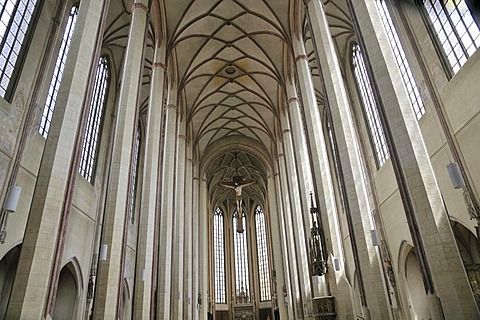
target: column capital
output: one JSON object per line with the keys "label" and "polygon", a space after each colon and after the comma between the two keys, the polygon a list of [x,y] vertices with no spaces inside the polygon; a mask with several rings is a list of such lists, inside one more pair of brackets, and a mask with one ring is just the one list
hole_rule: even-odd
{"label": "column capital", "polygon": [[167,104],[166,107],[166,109],[172,109],[177,110],[177,105],[173,104]]}
{"label": "column capital", "polygon": [[298,97],[293,97],[288,99],[288,104],[296,102],[294,103],[300,103],[300,101]]}
{"label": "column capital", "polygon": [[152,68],[161,68],[165,70],[166,69],[166,65],[164,63],[158,62],[156,62],[152,64]]}
{"label": "column capital", "polygon": [[288,128],[287,128],[283,130],[282,131],[283,134],[287,134],[291,133],[291,130]]}
{"label": "column capital", "polygon": [[308,56],[304,54],[300,54],[302,55],[299,55],[294,59],[295,63],[301,60],[304,60],[308,62]]}
{"label": "column capital", "polygon": [[149,11],[148,7],[144,4],[140,2],[135,2],[132,6],[131,11],[132,9],[132,12],[137,9],[142,9],[146,12],[147,12]]}

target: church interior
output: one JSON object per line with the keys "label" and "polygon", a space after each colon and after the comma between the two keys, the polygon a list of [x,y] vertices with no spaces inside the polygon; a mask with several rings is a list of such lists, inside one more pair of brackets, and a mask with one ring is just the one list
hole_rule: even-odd
{"label": "church interior", "polygon": [[480,2],[469,0],[0,0],[0,319],[190,319],[201,320],[480,319],[480,100]]}

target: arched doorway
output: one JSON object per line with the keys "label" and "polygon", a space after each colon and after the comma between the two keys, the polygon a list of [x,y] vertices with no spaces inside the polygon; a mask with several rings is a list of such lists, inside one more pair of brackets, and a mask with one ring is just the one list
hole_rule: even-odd
{"label": "arched doorway", "polygon": [[2,259],[0,262],[0,319],[4,319],[6,312],[8,303],[13,285],[14,280],[17,268],[21,249],[21,245],[18,245],[10,250]]}
{"label": "arched doorway", "polygon": [[472,232],[459,222],[451,221],[452,228],[461,257],[477,304],[480,305],[480,246],[477,237]]}
{"label": "arched doorway", "polygon": [[74,319],[76,315],[77,300],[78,294],[77,277],[76,279],[75,273],[76,273],[72,263],[69,263],[63,267],[60,273],[53,315],[53,320],[67,320]]}
{"label": "arched doorway", "polygon": [[420,269],[420,265],[417,258],[413,248],[411,248],[406,257],[405,264],[405,279],[407,284],[408,296],[408,304],[412,318],[413,319],[431,319],[428,300],[423,283],[422,275]]}

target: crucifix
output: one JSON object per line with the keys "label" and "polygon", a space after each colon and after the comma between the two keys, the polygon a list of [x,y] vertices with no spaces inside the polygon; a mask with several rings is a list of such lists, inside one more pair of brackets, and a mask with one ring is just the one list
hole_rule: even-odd
{"label": "crucifix", "polygon": [[237,212],[237,232],[241,233],[245,230],[243,228],[242,211],[243,213],[242,206],[242,189],[247,186],[253,185],[256,181],[250,178],[244,178],[239,175],[235,175],[232,177],[232,181],[221,181],[219,184],[224,187],[233,189],[235,192]]}

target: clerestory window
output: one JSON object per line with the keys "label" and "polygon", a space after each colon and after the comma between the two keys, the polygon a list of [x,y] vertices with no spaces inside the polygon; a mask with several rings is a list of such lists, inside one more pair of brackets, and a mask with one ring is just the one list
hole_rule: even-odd
{"label": "clerestory window", "polygon": [[138,175],[138,171],[140,151],[140,128],[138,125],[135,132],[134,144],[133,149],[133,155],[131,167],[130,178],[130,185],[128,203],[128,211],[129,221],[133,224],[135,220],[135,210],[136,196]]}
{"label": "clerestory window", "polygon": [[101,56],[97,69],[95,81],[88,116],[79,168],[79,173],[90,182],[93,183],[99,139],[100,135],[100,127],[103,116],[108,86],[109,74],[109,69],[107,57]]}
{"label": "clerestory window", "polygon": [[355,44],[352,49],[352,59],[354,74],[358,90],[360,94],[362,104],[369,131],[372,144],[375,151],[375,156],[378,167],[382,167],[389,158],[389,153],[383,126],[381,122],[377,104],[373,92],[371,82],[366,69],[364,58],[359,45]]}
{"label": "clerestory window", "polygon": [[29,38],[29,33],[33,31],[30,25],[34,18],[37,0],[0,0],[0,92],[0,96],[6,99],[10,99],[16,82],[16,78],[20,71],[27,45],[27,41]]}
{"label": "clerestory window", "polygon": [[261,207],[257,205],[255,212],[256,233],[257,245],[257,252],[259,273],[260,295],[260,301],[267,301],[271,300],[270,280],[270,276],[268,258],[267,244],[266,231],[265,216]]}
{"label": "clerestory window", "polygon": [[225,256],[224,233],[224,222],[223,211],[219,208],[217,208],[214,213],[214,260],[215,278],[214,282],[215,290],[215,303],[222,304],[226,304],[226,286],[225,263]]}
{"label": "clerestory window", "polygon": [[69,50],[74,28],[78,14],[78,6],[76,5],[71,8],[67,21],[63,36],[62,41],[55,65],[47,96],[47,99],[45,104],[39,129],[39,133],[45,138],[47,138],[51,123],[55,106],[59,88],[60,86],[67,57]]}
{"label": "clerestory window", "polygon": [[453,76],[464,64],[467,60],[477,49],[480,45],[480,33],[479,28],[465,0],[423,0],[423,8],[422,13],[429,22],[429,26],[435,35],[442,49]]}
{"label": "clerestory window", "polygon": [[409,99],[417,118],[420,119],[425,113],[425,107],[422,100],[416,83],[409,64],[397,33],[389,13],[385,0],[377,0],[376,3],[391,47],[393,51],[396,62],[400,70],[404,84],[407,90]]}

